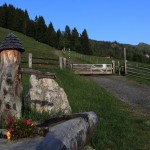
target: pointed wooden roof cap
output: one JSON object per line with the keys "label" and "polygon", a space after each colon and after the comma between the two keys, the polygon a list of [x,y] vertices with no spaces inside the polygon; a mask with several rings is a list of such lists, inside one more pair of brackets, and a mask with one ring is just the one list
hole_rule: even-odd
{"label": "pointed wooden roof cap", "polygon": [[17,35],[16,37],[13,33],[10,33],[10,35],[9,33],[1,44],[0,47],[0,52],[4,50],[18,50],[20,52],[24,52],[25,50],[22,44],[18,38],[17,39]]}

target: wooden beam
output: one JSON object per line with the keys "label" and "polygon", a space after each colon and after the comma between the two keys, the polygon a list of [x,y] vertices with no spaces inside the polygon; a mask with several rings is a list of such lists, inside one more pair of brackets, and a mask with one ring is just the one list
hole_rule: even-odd
{"label": "wooden beam", "polygon": [[44,72],[39,71],[34,69],[28,68],[21,68],[21,73],[24,74],[31,74],[35,75],[39,78],[52,78],[52,79],[56,78],[56,75],[54,73]]}

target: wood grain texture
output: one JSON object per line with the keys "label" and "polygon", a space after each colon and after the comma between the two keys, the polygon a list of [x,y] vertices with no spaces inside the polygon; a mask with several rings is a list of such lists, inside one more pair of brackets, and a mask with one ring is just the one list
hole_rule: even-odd
{"label": "wood grain texture", "polygon": [[5,119],[7,119],[12,116],[20,117],[22,104],[20,96],[22,89],[21,82],[20,65],[20,61],[21,55],[19,51],[15,50],[6,50],[1,52],[1,56],[0,75],[0,116],[4,118]]}

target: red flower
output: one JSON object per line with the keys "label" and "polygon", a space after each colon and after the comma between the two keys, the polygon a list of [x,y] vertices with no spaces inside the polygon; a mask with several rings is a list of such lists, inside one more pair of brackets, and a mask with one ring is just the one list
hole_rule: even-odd
{"label": "red flower", "polygon": [[34,123],[30,120],[21,120],[21,122],[28,125],[32,125]]}
{"label": "red flower", "polygon": [[15,119],[14,117],[10,117],[9,119],[8,117],[7,123],[8,121],[8,125],[9,125],[13,123]]}
{"label": "red flower", "polygon": [[10,128],[7,130],[11,133],[13,130],[14,129]]}
{"label": "red flower", "polygon": [[34,123],[30,120],[26,120],[26,124],[28,125],[32,125]]}
{"label": "red flower", "polygon": [[26,122],[26,120],[22,120],[20,121],[24,124],[28,124]]}

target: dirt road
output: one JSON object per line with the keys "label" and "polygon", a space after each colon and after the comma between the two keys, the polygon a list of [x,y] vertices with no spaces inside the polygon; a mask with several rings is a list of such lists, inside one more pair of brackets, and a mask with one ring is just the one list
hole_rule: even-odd
{"label": "dirt road", "polygon": [[129,104],[135,110],[139,112],[150,115],[150,87],[148,86],[142,85],[129,80],[122,76],[98,76],[96,77],[90,76],[89,79],[95,82],[99,85],[106,89],[106,90],[110,92],[116,97],[122,101],[123,101]]}

